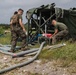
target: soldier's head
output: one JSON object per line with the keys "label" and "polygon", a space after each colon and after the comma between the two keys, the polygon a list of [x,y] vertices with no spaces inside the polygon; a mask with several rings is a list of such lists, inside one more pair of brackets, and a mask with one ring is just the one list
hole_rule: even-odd
{"label": "soldier's head", "polygon": [[20,8],[19,10],[18,8],[18,14],[22,15],[24,11],[24,10]]}
{"label": "soldier's head", "polygon": [[56,25],[57,20],[56,22],[56,20],[52,20],[52,25]]}
{"label": "soldier's head", "polygon": [[18,14],[17,10],[16,12],[15,10],[14,15]]}

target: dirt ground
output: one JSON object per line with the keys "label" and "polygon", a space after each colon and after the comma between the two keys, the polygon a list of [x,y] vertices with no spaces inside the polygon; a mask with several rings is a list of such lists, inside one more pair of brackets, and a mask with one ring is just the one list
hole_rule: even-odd
{"label": "dirt ground", "polygon": [[[35,61],[27,65],[20,68],[17,68],[13,70],[3,74],[0,74],[1,75],[76,75],[76,64],[72,65],[74,66],[65,67],[65,68],[61,66],[61,65],[60,61],[56,61],[54,60],[50,61],[44,60],[35,60]],[[29,56],[25,57],[13,58],[11,56],[5,55],[0,53],[0,70],[5,68],[8,67],[12,66],[12,65],[27,61],[30,59],[31,59],[33,58]]]}

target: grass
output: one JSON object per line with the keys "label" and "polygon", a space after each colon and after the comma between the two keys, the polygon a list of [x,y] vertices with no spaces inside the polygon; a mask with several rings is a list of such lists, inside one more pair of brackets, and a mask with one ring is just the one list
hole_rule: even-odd
{"label": "grass", "polygon": [[[0,44],[7,45],[11,44],[11,33],[9,33],[2,35],[0,38]],[[17,42],[17,45],[21,45],[21,42]]]}
{"label": "grass", "polygon": [[71,62],[75,62],[76,60],[76,43],[72,43],[66,42],[67,45],[61,48],[53,49],[49,51],[50,50],[43,50],[41,53],[39,57],[41,59],[54,60],[61,60],[63,63],[63,67],[68,66]]}
{"label": "grass", "polygon": [[10,32],[9,34],[6,34],[0,37],[0,44],[10,44],[11,38]]}

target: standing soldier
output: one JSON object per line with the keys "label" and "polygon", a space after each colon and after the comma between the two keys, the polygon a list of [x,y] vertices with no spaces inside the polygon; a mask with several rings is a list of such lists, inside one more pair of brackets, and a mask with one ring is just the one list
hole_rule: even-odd
{"label": "standing soldier", "polygon": [[11,52],[15,52],[15,48],[17,43],[18,38],[21,37],[22,39],[22,45],[21,50],[26,50],[27,49],[26,46],[26,39],[25,41],[26,37],[26,33],[25,35],[26,31],[22,22],[22,15],[24,11],[22,10],[24,9],[18,9],[18,13],[14,13],[14,14],[11,18],[10,24],[11,26],[11,37],[12,35],[11,43],[12,47],[11,45],[11,50],[8,51]]}
{"label": "standing soldier", "polygon": [[57,22],[56,20],[52,20],[52,25],[54,25],[55,29],[55,31],[51,38],[52,38],[52,44],[55,44],[57,40],[58,37],[62,37],[62,38],[66,36],[68,34],[68,30],[67,26],[63,23]]}

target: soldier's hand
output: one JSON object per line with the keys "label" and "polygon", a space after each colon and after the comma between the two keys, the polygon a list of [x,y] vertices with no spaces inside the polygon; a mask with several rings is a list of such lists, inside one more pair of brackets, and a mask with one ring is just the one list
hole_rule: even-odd
{"label": "soldier's hand", "polygon": [[52,39],[52,36],[49,38]]}
{"label": "soldier's hand", "polygon": [[26,31],[23,27],[23,31],[26,32]]}
{"label": "soldier's hand", "polygon": [[25,34],[28,35],[27,31],[26,30]]}
{"label": "soldier's hand", "polygon": [[24,28],[23,31],[24,31],[26,35],[28,35],[26,30]]}

